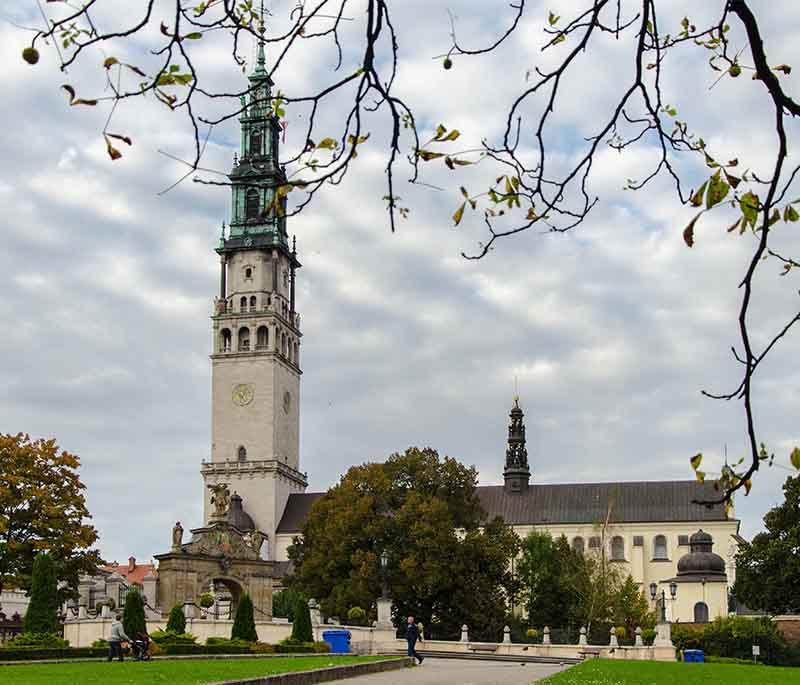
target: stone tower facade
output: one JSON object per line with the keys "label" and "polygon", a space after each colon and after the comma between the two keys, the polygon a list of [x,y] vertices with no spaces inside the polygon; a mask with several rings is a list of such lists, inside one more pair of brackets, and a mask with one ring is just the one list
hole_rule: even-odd
{"label": "stone tower facade", "polygon": [[256,65],[249,77],[250,95],[241,99],[241,148],[229,177],[232,184],[232,207],[228,233],[224,225],[216,252],[220,255],[220,288],[212,316],[212,435],[211,460],[201,466],[205,492],[204,519],[208,521],[212,511],[208,486],[223,482],[242,497],[245,510],[252,516],[256,529],[268,535],[269,554],[274,554],[275,531],[290,494],[306,490],[306,476],[299,471],[300,319],[295,306],[295,274],[300,265],[294,243],[290,247],[285,218],[285,198],[276,190],[287,181],[279,160],[279,123],[271,108],[271,81],[265,68],[264,45],[259,45]]}
{"label": "stone tower facade", "polygon": [[506,455],[504,473],[504,488],[507,493],[521,493],[527,491],[531,474],[529,468],[525,434],[524,415],[519,405],[518,397],[514,397],[514,407],[510,411],[510,420],[508,432],[508,444]]}

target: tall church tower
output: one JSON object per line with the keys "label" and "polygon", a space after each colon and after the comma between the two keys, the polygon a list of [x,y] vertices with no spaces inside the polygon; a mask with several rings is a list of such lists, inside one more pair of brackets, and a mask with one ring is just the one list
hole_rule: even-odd
{"label": "tall church tower", "polygon": [[524,415],[519,405],[518,397],[514,397],[514,405],[510,412],[510,419],[508,433],[508,444],[506,455],[504,473],[504,488],[506,493],[521,493],[526,492],[529,486],[530,474],[526,445]]}
{"label": "tall church tower", "polygon": [[268,536],[270,559],[274,554],[275,532],[290,493],[305,491],[307,479],[299,470],[300,317],[295,308],[295,274],[299,264],[294,242],[289,246],[284,208],[286,198],[276,197],[276,188],[287,181],[279,160],[279,124],[271,109],[271,80],[265,68],[264,44],[259,44],[256,66],[249,77],[251,89],[249,98],[242,97],[240,154],[229,176],[232,186],[232,206],[228,235],[224,226],[216,252],[220,255],[220,292],[214,303],[212,367],[212,433],[211,462],[203,462],[201,470],[205,489],[204,519],[208,522],[212,509],[208,484],[225,483],[242,497],[244,509],[252,518],[256,528]]}

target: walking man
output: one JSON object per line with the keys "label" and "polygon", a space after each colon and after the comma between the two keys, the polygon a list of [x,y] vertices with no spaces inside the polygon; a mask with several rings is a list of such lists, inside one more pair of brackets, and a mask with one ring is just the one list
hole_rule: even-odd
{"label": "walking man", "polygon": [[408,648],[407,652],[408,656],[416,658],[421,666],[424,659],[424,657],[418,654],[415,647],[417,641],[422,641],[422,637],[417,625],[415,624],[413,616],[409,616],[407,620],[406,633],[407,646]]}
{"label": "walking man", "polygon": [[121,644],[123,640],[131,643],[130,639],[125,633],[121,620],[122,616],[118,612],[111,624],[111,633],[108,640],[109,650],[108,661],[111,662],[116,654],[120,662],[124,661],[123,653]]}

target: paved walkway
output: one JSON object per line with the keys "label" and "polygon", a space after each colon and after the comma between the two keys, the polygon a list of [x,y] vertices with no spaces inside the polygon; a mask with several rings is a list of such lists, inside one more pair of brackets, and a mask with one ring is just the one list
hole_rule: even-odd
{"label": "paved walkway", "polygon": [[445,684],[462,685],[529,685],[534,682],[567,668],[558,665],[531,663],[526,663],[426,658],[422,666],[418,667],[342,680],[333,681],[337,683],[355,685],[441,685]]}

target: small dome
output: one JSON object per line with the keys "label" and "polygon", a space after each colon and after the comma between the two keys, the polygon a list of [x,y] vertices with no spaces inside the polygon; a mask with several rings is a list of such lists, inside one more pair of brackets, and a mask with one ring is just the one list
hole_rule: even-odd
{"label": "small dome", "polygon": [[678,560],[678,577],[685,576],[725,576],[725,561],[718,555],[712,552],[713,542],[712,536],[701,529],[690,537],[690,552]]}
{"label": "small dome", "polygon": [[255,525],[252,518],[244,511],[241,496],[234,492],[231,497],[229,510],[227,518],[228,522],[243,532],[247,532],[255,530]]}

